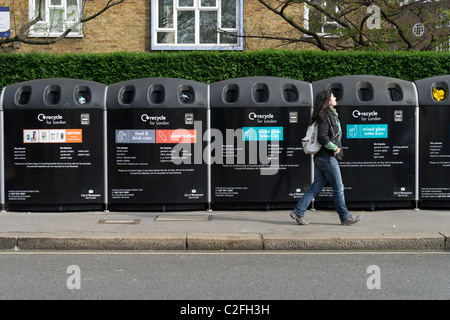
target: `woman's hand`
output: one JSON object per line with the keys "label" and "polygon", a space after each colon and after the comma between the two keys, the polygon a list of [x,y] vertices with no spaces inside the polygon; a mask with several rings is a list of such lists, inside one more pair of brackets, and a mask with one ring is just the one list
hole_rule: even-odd
{"label": "woman's hand", "polygon": [[334,156],[335,156],[341,152],[341,148],[339,148],[334,152]]}

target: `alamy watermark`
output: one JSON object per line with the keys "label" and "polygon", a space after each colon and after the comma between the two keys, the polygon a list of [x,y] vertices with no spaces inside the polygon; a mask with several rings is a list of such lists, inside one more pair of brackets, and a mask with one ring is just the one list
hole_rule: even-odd
{"label": "alamy watermark", "polygon": [[380,29],[381,27],[381,11],[379,6],[375,5],[370,5],[369,7],[368,5],[366,12],[369,14],[371,14],[367,20],[367,25],[368,29]]}
{"label": "alamy watermark", "polygon": [[367,269],[367,273],[370,274],[366,282],[367,288],[372,290],[373,289],[381,289],[381,270],[379,266],[375,265],[370,265]]}
{"label": "alamy watermark", "polygon": [[[274,175],[278,172],[280,161],[279,157],[280,151],[281,130],[276,127],[268,128],[270,127],[227,129],[223,132],[218,129],[212,128],[202,131],[202,121],[194,121],[194,132],[196,133],[195,142],[192,144],[192,131],[185,129],[177,129],[176,133],[180,138],[180,142],[172,148],[171,160],[175,165],[188,164],[203,164],[250,165],[258,167],[261,175]],[[205,148],[203,148],[203,142],[207,142]]]}
{"label": "alamy watermark", "polygon": [[79,266],[75,265],[71,265],[67,267],[66,273],[71,274],[67,279],[66,281],[66,285],[69,290],[77,289],[81,289],[81,270]]}

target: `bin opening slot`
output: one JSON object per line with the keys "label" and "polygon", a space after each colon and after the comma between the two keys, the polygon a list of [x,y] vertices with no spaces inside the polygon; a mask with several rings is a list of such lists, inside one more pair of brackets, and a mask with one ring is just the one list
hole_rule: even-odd
{"label": "bin opening slot", "polygon": [[90,102],[91,100],[91,92],[89,88],[85,86],[80,86],[75,89],[75,100],[80,104],[85,104]]}
{"label": "bin opening slot", "polygon": [[297,88],[292,84],[284,84],[282,88],[283,94],[283,99],[287,102],[297,102],[299,98],[299,94]]}
{"label": "bin opening slot", "polygon": [[223,95],[223,100],[228,103],[232,103],[236,102],[239,98],[239,89],[237,85],[235,84],[230,84],[224,88]]}
{"label": "bin opening slot", "polygon": [[57,85],[51,85],[47,87],[44,93],[45,102],[49,105],[55,105],[59,103],[61,98],[61,88]]}
{"label": "bin opening slot", "polygon": [[432,85],[432,95],[434,100],[437,101],[441,101],[447,99],[448,99],[449,89],[447,83],[443,82],[437,82]]}
{"label": "bin opening slot", "polygon": [[372,86],[370,83],[366,82],[359,82],[357,86],[357,96],[360,101],[369,101],[373,100],[374,95],[374,91]]}
{"label": "bin opening slot", "polygon": [[123,104],[130,104],[134,101],[135,95],[135,87],[133,86],[126,86],[122,88],[119,94],[119,101]]}
{"label": "bin opening slot", "polygon": [[32,91],[31,87],[27,86],[24,86],[19,89],[16,94],[16,104],[21,105],[25,105],[29,103],[31,96]]}
{"label": "bin opening slot", "polygon": [[392,83],[388,83],[386,86],[387,95],[389,100],[392,101],[399,101],[403,100],[403,92],[401,88],[398,84]]}
{"label": "bin opening slot", "polygon": [[152,85],[149,90],[149,99],[152,104],[160,104],[164,102],[165,96],[165,91],[163,86],[158,84],[154,85]]}
{"label": "bin opening slot", "polygon": [[178,88],[178,96],[181,103],[187,104],[191,104],[194,102],[195,98],[194,90],[191,86],[187,85],[183,85]]}
{"label": "bin opening slot", "polygon": [[254,102],[259,103],[263,103],[268,101],[269,97],[269,89],[267,85],[263,83],[258,83],[254,85],[252,94]]}
{"label": "bin opening slot", "polygon": [[342,100],[344,91],[343,88],[342,84],[338,83],[333,83],[329,85],[327,89],[331,91],[335,97],[337,101],[341,101]]}

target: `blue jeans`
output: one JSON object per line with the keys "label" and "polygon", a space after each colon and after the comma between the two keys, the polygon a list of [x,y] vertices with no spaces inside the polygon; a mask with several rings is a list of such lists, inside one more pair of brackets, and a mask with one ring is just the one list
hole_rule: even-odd
{"label": "blue jeans", "polygon": [[301,217],[304,217],[305,212],[313,199],[322,189],[327,181],[331,184],[333,191],[333,196],[335,208],[339,216],[341,222],[345,221],[350,215],[346,206],[344,195],[344,187],[338,162],[335,157],[314,157],[314,181],[313,183],[298,202],[294,210],[294,213]]}

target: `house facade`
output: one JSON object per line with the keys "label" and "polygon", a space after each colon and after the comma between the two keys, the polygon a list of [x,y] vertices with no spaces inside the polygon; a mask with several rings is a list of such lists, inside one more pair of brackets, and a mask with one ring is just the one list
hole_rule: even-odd
{"label": "house facade", "polygon": [[[302,36],[300,32],[256,0],[128,0],[107,10],[94,19],[82,24],[77,23],[80,13],[85,17],[102,9],[109,0],[5,0],[1,7],[11,7],[11,36],[23,26],[34,19],[39,20],[29,30],[28,39],[44,40],[58,37],[69,28],[73,30],[62,40],[50,45],[28,45],[22,43],[16,52],[45,52],[61,54],[68,53],[101,53],[123,51],[141,52],[189,50],[258,50],[266,48],[277,48],[282,44],[284,48],[299,50],[304,49],[316,49],[314,45],[303,42],[283,42],[278,38],[295,39]],[[303,28],[331,41],[330,34],[339,34],[339,24],[325,15],[311,9],[305,4],[286,6],[284,13]],[[416,20],[408,32],[411,41],[420,40],[423,32],[429,25],[411,15],[401,15],[397,21],[406,22]],[[339,16],[336,5],[330,0],[312,0],[325,7],[336,8],[336,16]],[[448,46],[445,42],[443,46],[426,49],[448,51]],[[390,44],[391,50],[400,49],[394,44]],[[424,47],[420,43],[412,49],[420,49]],[[446,29],[448,34],[448,26],[439,30]],[[426,34],[422,37],[432,37]]]}
{"label": "house facade", "polygon": [[[77,26],[65,39],[50,45],[33,45],[21,44],[18,52],[44,52],[60,54],[69,53],[101,53],[123,51],[142,52],[178,50],[254,50],[277,46],[279,42],[275,40],[245,38],[241,36],[255,30],[275,36],[288,32],[291,27],[268,10],[256,0],[129,0],[110,9],[95,19]],[[100,10],[106,1],[49,0],[45,0],[46,7],[42,9],[42,19],[30,29],[29,38],[40,39],[57,36],[73,25],[75,18],[81,9],[80,2],[85,5],[84,14]],[[38,0],[19,1],[23,10],[15,12],[11,20],[23,24],[27,19],[31,20],[38,11]],[[293,48],[298,49],[305,48],[301,45]],[[303,14],[302,11],[294,14]]]}

